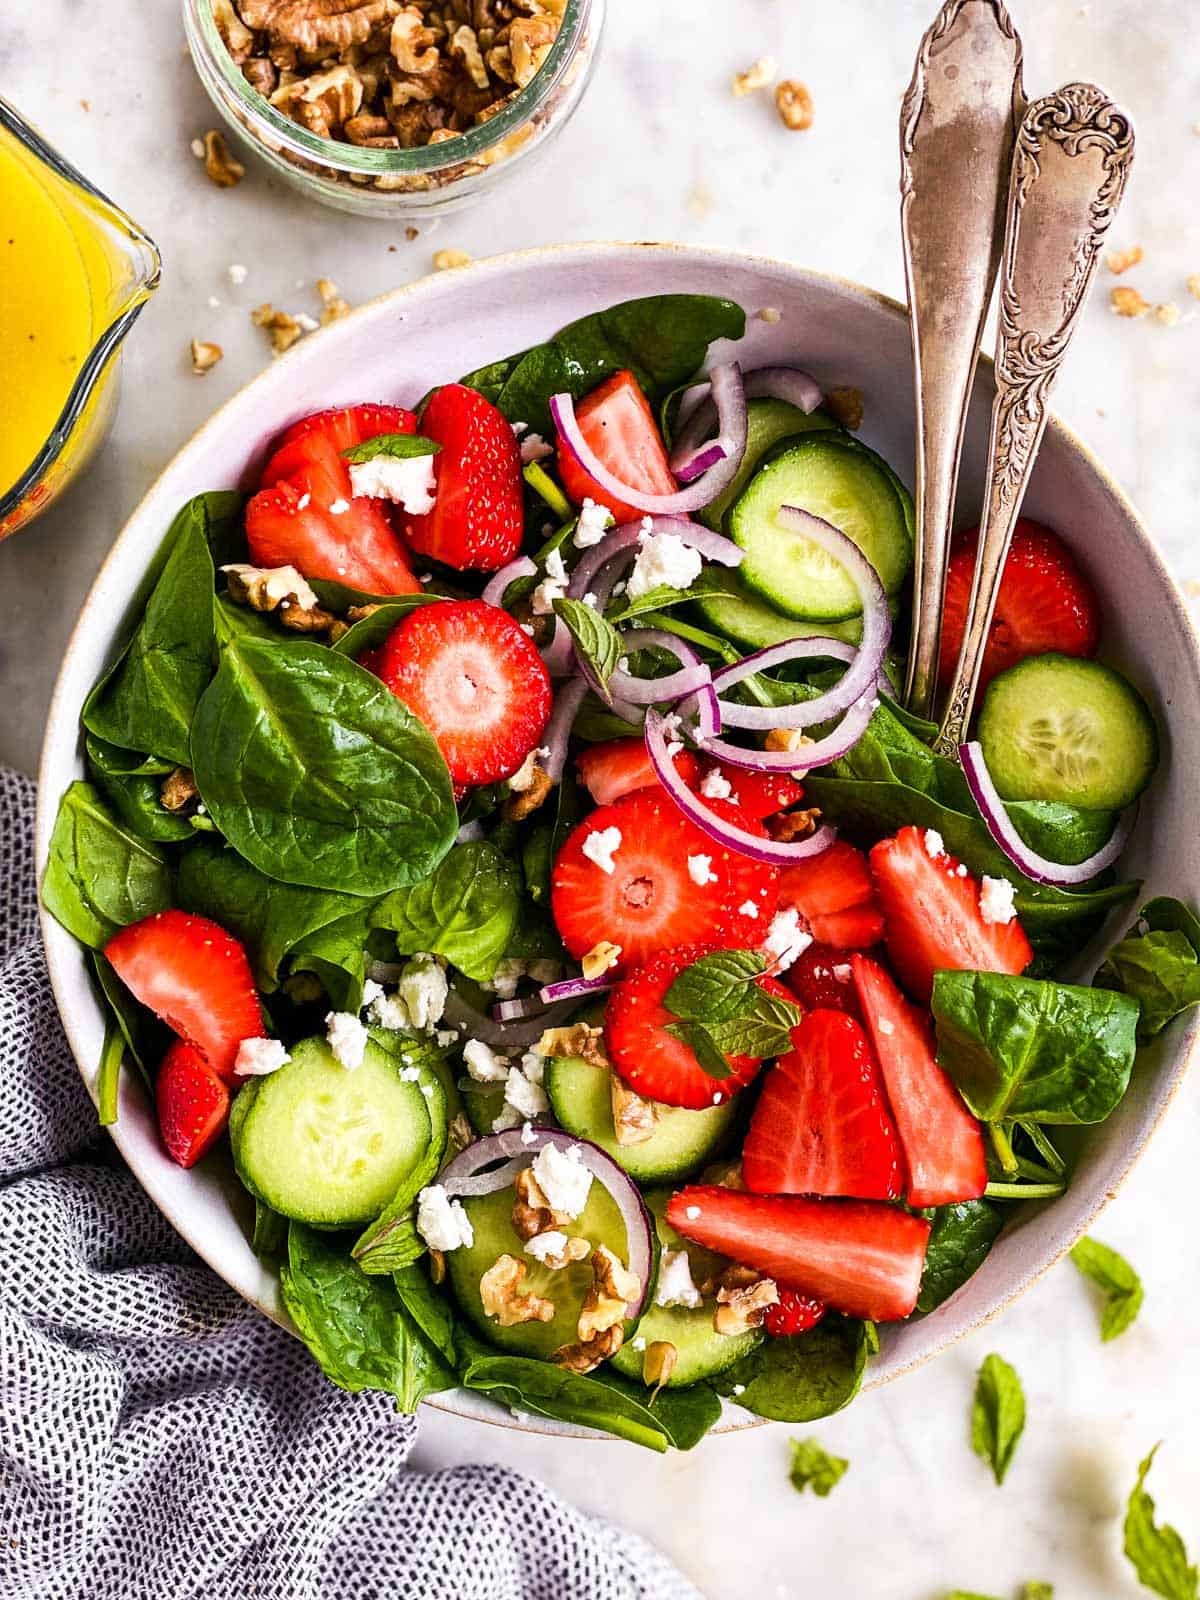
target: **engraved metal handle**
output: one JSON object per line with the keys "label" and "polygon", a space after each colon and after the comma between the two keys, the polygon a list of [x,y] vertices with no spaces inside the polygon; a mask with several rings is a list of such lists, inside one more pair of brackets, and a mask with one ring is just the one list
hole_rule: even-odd
{"label": "engraved metal handle", "polygon": [[995,370],[996,388],[989,447],[989,479],[965,634],[935,750],[954,756],[969,723],[999,584],[1012,534],[1047,419],[1048,398],[1095,274],[1102,245],[1122,196],[1133,157],[1134,135],[1130,119],[1095,85],[1075,82],[1030,104],[1018,132],[1008,199]]}
{"label": "engraved metal handle", "polygon": [[920,716],[931,716],[936,685],[948,546],[967,408],[984,324],[999,261],[1003,212],[1017,126],[1024,108],[1021,42],[1001,0],[947,0],[922,40],[901,113],[901,222],[915,369],[917,541],[913,624],[905,700]]}

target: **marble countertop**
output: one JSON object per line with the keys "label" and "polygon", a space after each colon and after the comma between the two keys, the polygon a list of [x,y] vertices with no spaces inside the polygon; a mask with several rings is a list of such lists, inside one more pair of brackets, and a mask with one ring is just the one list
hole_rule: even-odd
{"label": "marble countertop", "polygon": [[[159,470],[202,420],[269,358],[247,311],[261,301],[312,312],[316,277],[334,277],[352,304],[425,273],[443,245],[480,255],[559,239],[670,238],[758,249],[901,293],[896,197],[897,103],[935,0],[843,0],[834,6],[751,0],[699,7],[694,0],[612,0],[603,55],[581,110],[534,176],[409,241],[402,226],[355,221],[311,207],[254,166],[236,191],[212,189],[188,148],[215,121],[187,61],[175,5],[139,6],[136,22],[115,29],[106,10],[47,0],[5,19],[3,92],[159,241],[165,257],[164,283],[130,341],[119,420],[100,460],[57,508],[0,549],[0,759],[33,772],[52,685],[77,607],[115,533]],[[666,1548],[711,1600],[933,1600],[955,1586],[1008,1597],[1028,1578],[1053,1581],[1062,1600],[1137,1595],[1120,1554],[1120,1513],[1141,1455],[1164,1438],[1152,1485],[1160,1506],[1200,1554],[1200,1370],[1194,1358],[1198,1280],[1191,1171],[1200,1124],[1200,1086],[1193,1082],[1097,1232],[1136,1261],[1148,1291],[1142,1318],[1118,1343],[1101,1345],[1089,1291],[1069,1265],[1060,1266],[999,1320],[940,1360],[808,1431],[773,1425],[704,1443],[691,1455],[662,1459],[618,1443],[566,1443],[425,1413],[416,1464],[429,1468],[485,1458],[538,1474],[570,1500],[642,1531]],[[1095,77],[1134,113],[1139,156],[1113,244],[1143,246],[1145,261],[1125,281],[1185,312],[1176,326],[1110,317],[1102,283],[1058,391],[1058,409],[1121,480],[1182,579],[1200,593],[1200,548],[1193,530],[1200,493],[1200,321],[1185,280],[1199,270],[1200,56],[1170,0],[1013,0],[1033,94],[1073,77]],[[968,1449],[968,1409],[974,1369],[995,1348],[1022,1373],[1030,1405],[1027,1432],[1002,1490]],[[732,99],[729,78],[764,53],[811,87],[817,120],[805,134],[784,131],[767,96]],[[853,1465],[830,1499],[799,1498],[787,1482],[788,1436],[810,1431]],[[217,339],[227,357],[207,378],[192,376],[186,350],[191,337]],[[245,285],[230,285],[229,263],[248,265]]]}

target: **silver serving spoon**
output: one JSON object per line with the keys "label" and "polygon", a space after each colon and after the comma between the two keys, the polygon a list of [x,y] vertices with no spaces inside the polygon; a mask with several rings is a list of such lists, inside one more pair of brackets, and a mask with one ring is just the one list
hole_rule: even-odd
{"label": "silver serving spoon", "polygon": [[1135,149],[1132,122],[1099,87],[1085,83],[1073,83],[1030,104],[1018,131],[1009,190],[1003,255],[987,494],[964,636],[935,749],[943,755],[955,755],[969,724],[1004,561],[1047,419],[1047,400],[1078,321],[1097,267],[1103,242],[1123,194]]}
{"label": "silver serving spoon", "polygon": [[1000,257],[1001,225],[1016,132],[1024,107],[1021,42],[1001,0],[947,0],[922,40],[901,114],[901,222],[915,369],[917,541],[912,635],[905,694],[909,707],[924,718],[933,714],[948,546],[967,408],[984,324]]}

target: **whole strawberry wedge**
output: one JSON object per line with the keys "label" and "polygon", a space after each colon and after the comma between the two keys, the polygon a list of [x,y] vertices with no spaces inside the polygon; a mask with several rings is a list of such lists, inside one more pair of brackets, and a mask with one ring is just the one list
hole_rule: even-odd
{"label": "whole strawberry wedge", "polygon": [[815,942],[806,948],[782,976],[784,982],[807,1010],[821,1008],[843,1011],[856,1018],[862,1018],[847,952]]}
{"label": "whole strawberry wedge", "polygon": [[176,1039],[168,1049],[159,1068],[155,1083],[155,1099],[161,1137],[169,1154],[182,1167],[189,1168],[196,1164],[222,1134],[228,1121],[230,1098],[228,1087],[214,1071],[201,1051],[184,1039]]}
{"label": "whole strawberry wedge", "polygon": [[[648,402],[633,372],[621,369],[580,401],[575,413],[583,437],[602,464],[623,484],[647,494],[668,495],[679,488],[670,470],[666,449]],[[558,452],[559,474],[567,494],[578,507],[588,498],[610,510],[618,524],[638,519],[643,513],[604,490],[578,463],[570,451],[560,444]]]}
{"label": "whole strawberry wedge", "polygon": [[[642,736],[634,736],[586,745],[575,759],[580,778],[597,805],[606,805],[636,790],[655,787],[659,782]],[[699,777],[700,765],[696,756],[689,751],[680,749],[674,756],[676,770],[690,787]]]}
{"label": "whole strawberry wedge", "polygon": [[840,949],[867,948],[881,939],[883,923],[866,857],[849,843],[839,838],[823,852],[784,869],[780,881],[780,906],[796,910],[815,941]]}
{"label": "whole strawberry wedge", "polygon": [[[706,779],[710,788],[722,793],[748,815],[757,820],[763,820],[799,803],[804,793],[802,785],[785,772],[756,772],[709,760],[706,765],[702,780]],[[714,771],[720,776],[716,781],[710,776]]]}
{"label": "whole strawberry wedge", "polygon": [[511,425],[499,410],[475,390],[452,383],[435,390],[421,417],[422,433],[442,446],[434,461],[436,497],[432,511],[406,519],[405,533],[412,550],[458,570],[496,570],[515,558],[521,547],[524,525],[523,486],[519,446]]}

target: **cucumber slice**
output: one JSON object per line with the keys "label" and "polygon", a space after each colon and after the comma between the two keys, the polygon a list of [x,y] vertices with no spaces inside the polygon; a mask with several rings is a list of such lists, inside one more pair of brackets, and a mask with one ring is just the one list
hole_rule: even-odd
{"label": "cucumber slice", "polygon": [[[759,1329],[736,1335],[717,1334],[713,1326],[714,1300],[708,1299],[698,1308],[650,1306],[638,1323],[635,1338],[640,1343],[670,1342],[677,1350],[677,1362],[665,1388],[685,1387],[722,1372],[751,1351],[765,1337]],[[692,1277],[697,1284],[718,1275],[728,1263],[725,1258],[683,1239],[666,1221],[665,1212],[672,1190],[663,1189],[646,1192],[643,1197],[654,1218],[661,1248],[672,1251],[687,1250]],[[628,1339],[609,1363],[625,1376],[642,1382],[643,1352]]]}
{"label": "cucumber slice", "polygon": [[429,1148],[432,1131],[430,1114],[418,1081],[404,1081],[398,1061],[375,1043],[368,1043],[361,1067],[349,1072],[339,1064],[324,1040],[313,1037],[292,1047],[290,1062],[273,1074],[251,1080],[238,1094],[230,1118],[230,1133],[236,1171],[249,1192],[283,1216],[323,1228],[340,1228],[368,1222],[382,1211]]}
{"label": "cucumber slice", "polygon": [[767,453],[783,440],[813,432],[831,430],[840,431],[840,426],[832,414],[820,408],[808,414],[786,401],[775,399],[754,399],[747,403],[747,444],[738,473],[723,493],[697,513],[698,519],[715,531],[721,532],[726,513],[739,496]]}
{"label": "cucumber slice", "polygon": [[793,505],[823,518],[849,536],[873,564],[888,594],[897,592],[912,564],[913,544],[901,496],[885,463],[866,447],[828,432],[800,439],[762,466],[728,514],[728,531],[746,553],[738,573],[748,588],[790,618],[844,620],[862,612],[857,592],[841,565],[809,540],[785,530],[776,520],[781,505]]}
{"label": "cucumber slice", "polygon": [[[593,1278],[590,1258],[553,1271],[525,1253],[523,1243],[510,1221],[516,1192],[510,1187],[485,1196],[467,1197],[462,1200],[474,1231],[474,1244],[446,1253],[447,1277],[462,1312],[491,1344],[522,1355],[545,1359],[558,1347],[576,1342],[578,1315]],[[556,1315],[549,1322],[525,1322],[504,1328],[484,1311],[479,1290],[481,1276],[505,1253],[525,1263],[527,1269],[522,1288],[554,1303]],[[570,1236],[583,1236],[594,1246],[604,1244],[624,1263],[628,1258],[626,1230],[617,1205],[602,1184],[593,1181],[585,1211],[568,1227]]]}
{"label": "cucumber slice", "polygon": [[[697,597],[694,604],[709,626],[734,642],[755,649],[761,649],[799,638],[828,637],[856,646],[862,641],[862,616],[839,620],[819,619],[803,620],[785,616],[745,588],[734,571],[723,575],[724,592],[711,592]],[[900,607],[893,596],[888,603],[894,621]]]}
{"label": "cucumber slice", "polygon": [[1129,805],[1147,785],[1158,762],[1158,739],[1154,720],[1142,696],[1118,671],[1093,661],[1052,653],[1030,658],[998,675],[989,686],[977,728],[986,764],[999,793],[1005,799],[1058,801],[1084,808],[1119,809]]}
{"label": "cucumber slice", "polygon": [[737,1114],[736,1101],[700,1110],[664,1107],[649,1139],[640,1143],[622,1145],[616,1141],[611,1105],[611,1068],[599,1067],[577,1058],[555,1058],[547,1064],[544,1085],[556,1117],[567,1131],[597,1144],[637,1181],[679,1179],[693,1172],[716,1148],[728,1132]]}

